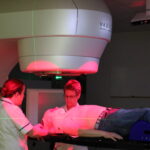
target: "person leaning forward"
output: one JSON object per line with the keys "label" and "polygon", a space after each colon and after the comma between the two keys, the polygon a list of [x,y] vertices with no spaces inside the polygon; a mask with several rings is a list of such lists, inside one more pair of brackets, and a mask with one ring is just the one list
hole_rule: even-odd
{"label": "person leaning forward", "polygon": [[24,114],[20,108],[21,105],[23,101],[25,89],[25,84],[21,81],[17,79],[8,79],[3,85],[2,90],[1,88],[0,108],[0,149],[5,150],[28,150],[27,141],[27,137],[29,137],[38,138],[42,136],[46,136],[48,134],[48,130],[47,130],[41,127],[43,126],[37,125],[33,126]]}

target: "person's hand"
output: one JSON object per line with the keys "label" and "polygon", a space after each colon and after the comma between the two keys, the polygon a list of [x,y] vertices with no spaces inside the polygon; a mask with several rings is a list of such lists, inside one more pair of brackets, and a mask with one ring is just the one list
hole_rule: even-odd
{"label": "person's hand", "polygon": [[40,124],[37,124],[33,127],[36,132],[37,132],[37,137],[45,136],[49,134],[49,131],[46,129],[45,129],[43,125],[39,123]]}
{"label": "person's hand", "polygon": [[124,139],[123,138],[123,137],[116,133],[112,132],[103,131],[103,137],[105,138],[114,140],[115,141]]}
{"label": "person's hand", "polygon": [[34,128],[43,128],[43,125],[41,123],[37,123],[39,124],[34,125]]}

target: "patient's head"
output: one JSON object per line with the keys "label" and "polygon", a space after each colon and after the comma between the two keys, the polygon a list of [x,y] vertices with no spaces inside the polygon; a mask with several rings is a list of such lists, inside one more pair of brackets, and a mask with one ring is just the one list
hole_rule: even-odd
{"label": "patient's head", "polygon": [[65,84],[64,91],[65,101],[68,109],[72,108],[72,107],[76,106],[81,94],[81,85],[79,81],[72,79],[70,80]]}

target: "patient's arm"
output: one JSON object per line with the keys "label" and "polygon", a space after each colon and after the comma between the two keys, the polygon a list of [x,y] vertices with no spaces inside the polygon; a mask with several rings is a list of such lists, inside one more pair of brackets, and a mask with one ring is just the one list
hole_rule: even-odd
{"label": "patient's arm", "polygon": [[40,124],[38,124],[34,126],[27,134],[28,136],[34,138],[38,138],[42,136],[45,136],[49,134],[48,130],[43,128],[44,127]]}
{"label": "patient's arm", "polygon": [[78,135],[81,137],[102,137],[111,139],[115,141],[118,139],[121,140],[119,139],[123,139],[123,137],[118,134],[113,132],[109,132],[100,130],[88,129],[79,129],[78,131]]}

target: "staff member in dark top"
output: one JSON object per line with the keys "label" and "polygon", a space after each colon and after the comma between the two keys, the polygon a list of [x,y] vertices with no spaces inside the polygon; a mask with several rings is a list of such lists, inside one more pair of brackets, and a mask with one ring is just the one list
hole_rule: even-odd
{"label": "staff member in dark top", "polygon": [[48,131],[40,126],[38,125],[33,127],[30,122],[23,113],[19,106],[21,105],[24,97],[25,88],[25,84],[21,81],[17,79],[10,79],[5,82],[1,90],[0,106],[0,149],[5,150],[28,150],[27,143],[27,136],[37,138],[41,136],[46,136],[48,133]]}

